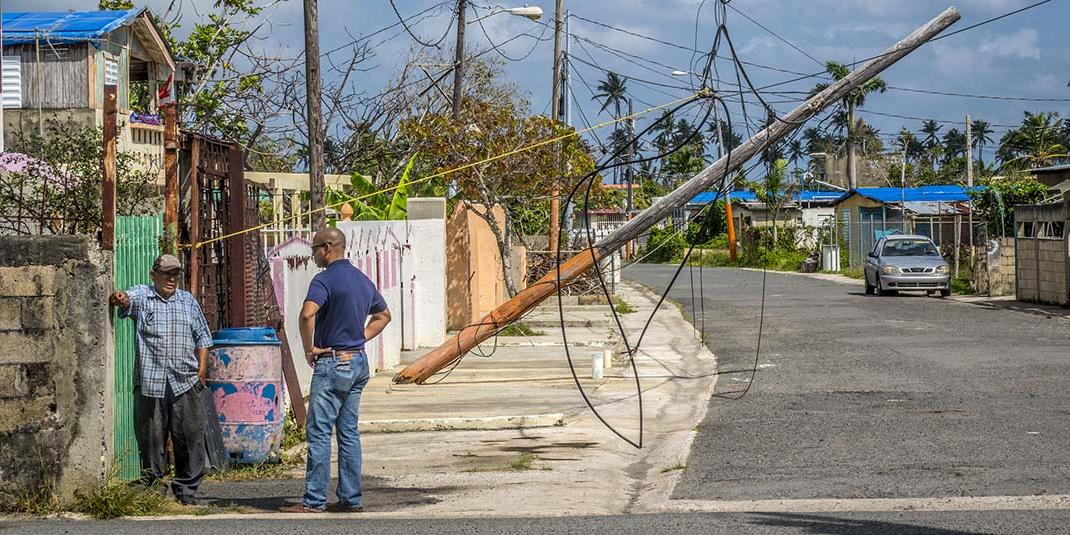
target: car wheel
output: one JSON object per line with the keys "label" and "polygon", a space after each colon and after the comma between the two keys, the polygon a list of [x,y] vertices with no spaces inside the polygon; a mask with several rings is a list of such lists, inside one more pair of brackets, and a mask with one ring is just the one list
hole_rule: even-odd
{"label": "car wheel", "polygon": [[950,296],[951,294],[951,290],[949,289],[942,289],[944,290],[940,290],[939,294],[941,298]]}
{"label": "car wheel", "polygon": [[870,295],[874,293],[874,286],[870,284],[868,279],[868,275],[864,275],[865,294]]}
{"label": "car wheel", "polygon": [[875,290],[875,294],[878,296],[891,296],[898,295],[898,291],[885,289],[882,284],[881,279],[878,274],[876,279]]}

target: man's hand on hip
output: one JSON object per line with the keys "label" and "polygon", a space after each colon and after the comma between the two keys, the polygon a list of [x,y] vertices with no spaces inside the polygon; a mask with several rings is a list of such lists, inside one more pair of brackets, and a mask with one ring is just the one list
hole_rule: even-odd
{"label": "man's hand on hip", "polygon": [[333,349],[327,348],[319,348],[314,346],[310,351],[306,351],[306,360],[310,367],[315,367],[315,363],[318,358],[322,355],[331,353]]}

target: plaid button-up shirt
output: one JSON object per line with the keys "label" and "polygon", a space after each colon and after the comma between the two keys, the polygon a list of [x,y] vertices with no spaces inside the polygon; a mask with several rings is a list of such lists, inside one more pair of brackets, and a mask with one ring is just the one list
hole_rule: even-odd
{"label": "plaid button-up shirt", "polygon": [[212,346],[212,338],[201,308],[190,292],[179,289],[168,299],[161,297],[151,285],[137,285],[127,290],[131,306],[118,310],[121,318],[133,318],[135,322],[136,356],[135,386],[140,386],[142,396],[164,399],[166,387],[170,383],[174,396],[181,395],[191,389],[198,380],[198,360],[194,350]]}

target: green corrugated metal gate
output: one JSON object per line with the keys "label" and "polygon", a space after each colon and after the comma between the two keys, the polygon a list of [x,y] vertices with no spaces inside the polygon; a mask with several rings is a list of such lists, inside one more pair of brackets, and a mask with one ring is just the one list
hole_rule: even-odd
{"label": "green corrugated metal gate", "polygon": [[[120,476],[126,479],[133,479],[139,476],[140,471],[137,445],[133,430],[134,327],[132,320],[115,318],[115,378],[114,445]],[[134,285],[151,283],[149,275],[154,260],[159,253],[159,239],[163,233],[162,216],[119,216],[116,221],[115,241],[115,284],[117,289],[124,290]]]}

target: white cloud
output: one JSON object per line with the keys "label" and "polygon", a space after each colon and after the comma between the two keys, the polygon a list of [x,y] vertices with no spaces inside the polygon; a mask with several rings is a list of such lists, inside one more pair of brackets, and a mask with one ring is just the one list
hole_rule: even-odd
{"label": "white cloud", "polygon": [[1015,57],[1023,59],[1040,59],[1040,49],[1037,45],[1038,35],[1037,30],[1030,28],[1024,28],[1010,34],[997,35],[993,38],[985,38],[980,47],[980,51],[1002,57]]}

